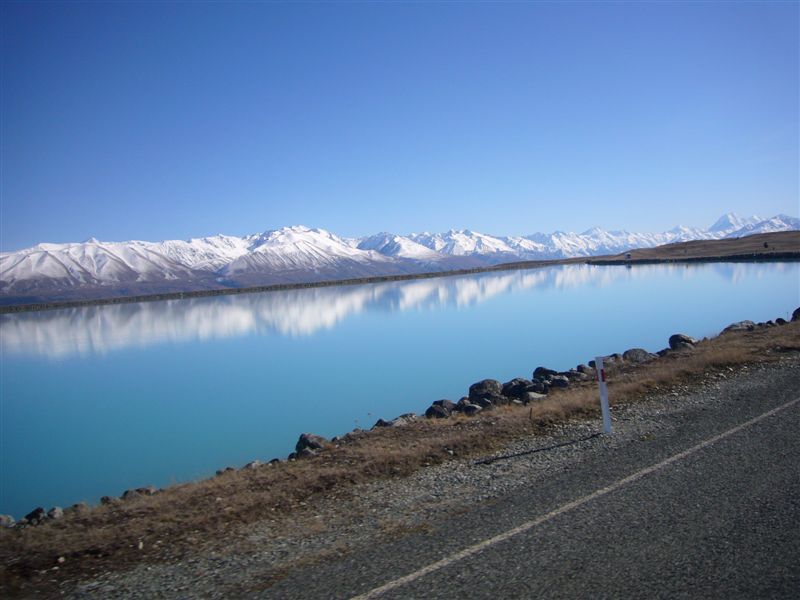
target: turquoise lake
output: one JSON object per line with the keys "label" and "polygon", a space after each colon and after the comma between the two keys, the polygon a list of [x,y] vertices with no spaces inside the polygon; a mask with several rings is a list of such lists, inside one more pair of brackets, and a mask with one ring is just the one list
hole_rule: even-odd
{"label": "turquoise lake", "polygon": [[19,517],[36,507],[66,506],[79,501],[96,503],[101,495],[119,495],[127,488],[183,482],[212,475],[217,468],[288,455],[301,432],[312,432],[329,437],[407,412],[423,412],[434,399],[462,397],[471,383],[484,378],[529,377],[538,365],[564,370],[598,356],[640,346],[653,352],[665,347],[668,336],[679,331],[697,337],[714,335],[733,321],[787,318],[800,304],[800,263],[722,264],[624,267],[565,266],[403,282],[81,308],[0,316],[0,512]]}

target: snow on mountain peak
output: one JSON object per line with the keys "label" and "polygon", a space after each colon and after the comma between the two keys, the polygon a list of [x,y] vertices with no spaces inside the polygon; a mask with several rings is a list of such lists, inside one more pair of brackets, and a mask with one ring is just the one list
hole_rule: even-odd
{"label": "snow on mountain peak", "polygon": [[82,243],[42,243],[27,249],[0,254],[0,296],[38,295],[44,297],[100,287],[152,293],[162,290],[205,289],[222,285],[262,285],[266,283],[339,279],[462,268],[520,260],[559,258],[611,254],[669,243],[700,239],[717,239],[788,230],[800,230],[800,219],[784,215],[764,219],[725,214],[708,230],[682,226],[660,233],[635,233],[591,228],[580,234],[569,232],[537,233],[519,237],[497,237],[466,229],[404,235],[385,232],[357,239],[344,239],[326,230],[296,225],[241,237],[220,235],[186,240],[102,242],[93,237]]}
{"label": "snow on mountain peak", "polygon": [[748,225],[754,225],[764,220],[760,217],[754,215],[750,217],[742,217],[736,213],[732,212],[720,217],[708,230],[711,232],[728,232],[740,229]]}

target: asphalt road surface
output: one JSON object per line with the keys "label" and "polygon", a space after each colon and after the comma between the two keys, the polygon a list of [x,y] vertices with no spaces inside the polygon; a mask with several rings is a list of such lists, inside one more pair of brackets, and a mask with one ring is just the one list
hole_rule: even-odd
{"label": "asphalt road surface", "polygon": [[653,597],[800,598],[800,386],[783,385],[757,397],[744,397],[689,409],[680,428],[641,444],[607,448],[589,455],[552,479],[438,523],[431,531],[415,534],[292,572],[287,578],[252,594],[260,598],[558,598]]}

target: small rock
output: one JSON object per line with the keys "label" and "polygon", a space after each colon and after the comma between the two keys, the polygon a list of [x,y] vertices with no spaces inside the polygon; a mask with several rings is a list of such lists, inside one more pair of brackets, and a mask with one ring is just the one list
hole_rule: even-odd
{"label": "small rock", "polygon": [[219,476],[223,475],[223,474],[235,471],[235,468],[229,466],[222,469],[220,469],[216,471],[216,475]]}
{"label": "small rock", "polygon": [[16,522],[12,516],[3,514],[4,515],[0,515],[0,527],[5,527],[9,528],[14,526]]}
{"label": "small rock", "polygon": [[542,400],[547,398],[546,395],[534,392],[527,392],[523,400],[526,403],[534,402]]}
{"label": "small rock", "polygon": [[641,348],[633,348],[625,351],[623,354],[623,360],[637,364],[647,362],[656,359],[658,356]]}
{"label": "small rock", "polygon": [[132,489],[127,489],[129,490],[124,491],[120,498],[124,501],[129,501],[136,498],[140,496],[140,495],[136,490]]}
{"label": "small rock", "polygon": [[587,375],[592,379],[596,377],[596,370],[584,364],[579,364],[576,368],[577,371],[583,373]]}
{"label": "small rock", "polygon": [[491,379],[486,379],[471,385],[469,389],[469,395],[470,401],[481,397],[496,396],[500,396],[502,393],[502,385],[499,381]]}
{"label": "small rock", "polygon": [[314,450],[321,450],[328,442],[324,437],[309,433],[302,433],[299,438],[295,448],[295,451],[299,453],[303,448],[308,448]]}
{"label": "small rock", "polygon": [[276,458],[274,458],[269,461],[269,464],[276,465],[274,464],[278,464],[281,462],[280,459]]}
{"label": "small rock", "polygon": [[57,560],[57,563],[60,564],[64,564],[66,560],[67,559],[63,556],[59,556]]}
{"label": "small rock", "polygon": [[697,340],[689,336],[682,334],[673,334],[669,339],[668,343],[672,350],[693,349],[695,344],[697,343]]}
{"label": "small rock", "polygon": [[301,449],[301,450],[297,452],[297,459],[306,458],[310,458],[318,455],[316,450],[306,447]]}
{"label": "small rock", "polygon": [[526,390],[526,392],[532,392],[540,394],[546,394],[549,390],[549,384],[543,381],[539,380],[534,380],[530,386]]}
{"label": "small rock", "polygon": [[245,470],[254,470],[261,466],[262,464],[260,460],[253,460],[245,465],[242,469]]}
{"label": "small rock", "polygon": [[449,413],[453,412],[456,407],[456,403],[453,402],[447,399],[442,399],[433,402],[433,405],[441,406]]}
{"label": "small rock", "polygon": [[558,374],[567,377],[571,381],[585,381],[591,378],[588,375],[573,369]]}
{"label": "small rock", "polygon": [[754,322],[749,320],[746,320],[734,323],[733,323],[723,329],[722,333],[730,332],[743,331],[751,331],[757,326]]}
{"label": "small rock", "polygon": [[560,375],[553,375],[550,383],[551,387],[560,388],[565,388],[569,386],[569,380],[566,376]]}
{"label": "small rock", "polygon": [[493,402],[488,398],[480,397],[473,400],[472,404],[476,405],[483,409],[488,409],[493,407]]}
{"label": "small rock", "polygon": [[85,512],[89,510],[89,505],[85,502],[79,502],[65,509],[65,513],[72,514],[72,513],[76,514],[80,514]]}
{"label": "small rock", "polygon": [[109,505],[114,504],[118,502],[118,499],[110,496],[102,496],[100,500],[101,504],[105,505]]}
{"label": "small rock", "polygon": [[528,387],[532,386],[532,381],[522,378],[515,378],[503,384],[501,392],[503,396],[511,398],[522,398]]}
{"label": "small rock", "polygon": [[290,461],[296,460],[298,454],[296,453],[298,452],[292,452],[287,456],[287,460]]}
{"label": "small rock", "polygon": [[373,428],[380,427],[398,427],[407,425],[418,419],[418,416],[414,413],[406,413],[401,415],[390,421],[386,421],[382,419],[378,420]]}
{"label": "small rock", "polygon": [[432,405],[425,411],[425,417],[430,419],[431,418],[448,418],[450,413],[442,406],[438,405]]}
{"label": "small rock", "polygon": [[64,512],[61,507],[55,506],[50,509],[47,514],[47,518],[54,520],[60,519],[64,517]]}
{"label": "small rock", "polygon": [[782,325],[780,326],[787,324],[787,321],[784,319],[779,317],[775,319],[775,323],[778,325]]}
{"label": "small rock", "polygon": [[480,412],[482,409],[481,407],[475,404],[467,404],[462,407],[461,411],[468,416],[473,416]]}
{"label": "small rock", "polygon": [[151,485],[150,486],[142,487],[136,489],[136,492],[142,495],[146,496],[150,496],[154,495],[158,493],[158,489],[155,486]]}
{"label": "small rock", "polygon": [[557,374],[557,371],[552,370],[542,366],[539,366],[534,370],[533,375],[533,379],[537,379],[542,380],[546,379],[550,376]]}
{"label": "small rock", "polygon": [[42,522],[43,522],[46,517],[46,512],[42,507],[38,507],[24,517],[28,524],[33,525],[37,525]]}

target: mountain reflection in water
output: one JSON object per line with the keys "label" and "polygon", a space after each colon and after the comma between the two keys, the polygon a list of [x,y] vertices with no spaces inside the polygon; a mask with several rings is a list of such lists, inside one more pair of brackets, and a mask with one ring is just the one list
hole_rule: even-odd
{"label": "mountain reflection in water", "polygon": [[[621,280],[652,276],[655,271],[692,277],[700,269],[713,269],[716,275],[733,283],[740,279],[763,271],[764,266],[750,263],[716,263],[709,265],[648,265],[631,268],[573,265],[364,285],[327,287],[176,300],[82,307],[47,311],[0,315],[0,346],[5,353],[29,354],[56,358],[106,352],[129,347],[144,347],[160,343],[233,337],[251,334],[293,336],[309,336],[320,330],[332,328],[349,316],[368,311],[392,312],[470,306],[499,295],[523,289],[602,287]],[[773,269],[782,269],[788,266],[782,263],[769,266]]]}

